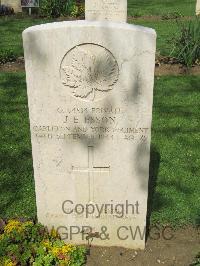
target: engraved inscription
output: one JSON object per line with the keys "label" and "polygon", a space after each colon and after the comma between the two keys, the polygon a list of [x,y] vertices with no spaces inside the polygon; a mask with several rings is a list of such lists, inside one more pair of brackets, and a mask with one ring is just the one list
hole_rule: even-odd
{"label": "engraved inscription", "polygon": [[85,10],[86,20],[114,21],[119,22],[126,22],[127,18],[127,0],[97,0],[99,1],[91,0],[85,0],[86,6]]}
{"label": "engraved inscription", "polygon": [[90,203],[94,203],[94,173],[109,173],[110,171],[110,166],[94,166],[94,147],[92,146],[88,146],[88,166],[86,167],[78,167],[72,166],[72,172],[83,172],[88,174],[88,186],[89,190],[88,201]]}
{"label": "engraved inscription", "polygon": [[77,46],[73,48],[67,52],[62,61],[60,69],[61,80],[63,85],[67,88],[70,94],[79,99],[89,101],[93,101],[101,99],[105,97],[109,91],[113,89],[118,80],[119,74],[119,68],[117,62],[115,58],[110,51],[103,47],[99,45],[95,44],[83,44]]}
{"label": "engraved inscription", "polygon": [[110,140],[108,141],[118,140],[127,142],[127,141],[135,143],[142,143],[147,142],[150,136],[150,129],[147,125],[143,124],[134,124],[134,122],[129,123],[125,124],[123,122],[127,111],[121,107],[115,107],[111,106],[103,107],[98,106],[94,107],[85,107],[83,108],[74,106],[70,106],[65,108],[61,107],[57,107],[55,110],[58,114],[58,123],[53,125],[43,124],[45,125],[33,125],[32,132],[36,138],[41,138],[61,140],[66,140],[70,141],[77,142],[81,140],[92,141],[97,141]]}

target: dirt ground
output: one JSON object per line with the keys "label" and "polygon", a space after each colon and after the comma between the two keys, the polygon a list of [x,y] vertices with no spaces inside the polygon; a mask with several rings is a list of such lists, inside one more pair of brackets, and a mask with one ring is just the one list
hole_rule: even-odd
{"label": "dirt ground", "polygon": [[11,62],[0,65],[0,72],[14,72],[25,71],[25,68],[23,60],[18,60],[15,62]]}
{"label": "dirt ground", "polygon": [[108,248],[98,247],[91,247],[90,253],[87,259],[87,266],[129,266],[133,265],[138,266],[154,266],[158,265],[173,266],[189,266],[193,262],[195,257],[200,250],[200,231],[192,227],[189,227],[176,230],[173,233],[173,238],[170,240],[166,240],[162,237],[157,240],[153,240],[154,236],[153,236],[147,240],[146,249],[143,251],[137,251],[115,247]]}
{"label": "dirt ground", "polygon": [[[161,64],[160,66],[156,66],[155,71],[155,76],[172,75],[188,75],[186,74],[195,75],[200,75],[200,66],[195,66],[188,70],[187,68],[179,64]],[[15,62],[7,63],[3,65],[0,65],[0,72],[12,72],[25,71],[24,63],[23,60],[18,60]]]}
{"label": "dirt ground", "polygon": [[195,66],[189,69],[186,68],[179,64],[161,64],[160,66],[156,66],[155,70],[155,74],[156,76],[171,75],[176,75],[174,76],[181,75],[200,75],[200,66]]}

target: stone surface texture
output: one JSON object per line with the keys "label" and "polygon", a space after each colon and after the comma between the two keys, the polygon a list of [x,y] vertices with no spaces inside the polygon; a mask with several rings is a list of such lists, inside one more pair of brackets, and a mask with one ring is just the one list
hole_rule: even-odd
{"label": "stone surface texture", "polygon": [[[92,244],[103,246],[118,246],[143,249],[145,245],[145,239],[137,233],[134,241],[133,237],[138,225],[142,234],[146,224],[151,131],[156,34],[154,30],[124,23],[81,21],[65,22],[47,24],[28,28],[23,33],[23,40],[24,44],[32,146],[38,219],[50,228],[62,226],[62,235],[73,226],[90,226],[92,230],[81,230],[90,237],[94,237]],[[103,207],[100,217],[98,217],[97,207],[94,214],[87,217],[86,210],[78,216],[77,212],[82,212],[81,205],[86,206],[89,205]],[[66,240],[73,243],[87,243],[80,234],[76,234]],[[102,231],[102,226],[106,226],[109,239],[100,236]],[[127,202],[134,205],[135,209],[127,206]],[[78,209],[74,210],[76,204],[80,204]],[[120,214],[124,207],[124,216]],[[105,204],[110,204],[106,209]]]}

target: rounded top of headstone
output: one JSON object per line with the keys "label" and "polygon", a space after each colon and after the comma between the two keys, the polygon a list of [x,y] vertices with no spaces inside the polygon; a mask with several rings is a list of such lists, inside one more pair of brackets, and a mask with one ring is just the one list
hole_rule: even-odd
{"label": "rounded top of headstone", "polygon": [[93,27],[111,29],[121,29],[134,31],[138,32],[142,32],[148,34],[150,34],[156,36],[156,33],[154,29],[137,25],[130,24],[126,23],[113,22],[109,21],[92,21],[79,20],[75,21],[71,21],[57,22],[49,23],[33,26],[28,28],[23,31],[23,34],[39,31],[58,29],[67,28],[65,29],[76,27]]}

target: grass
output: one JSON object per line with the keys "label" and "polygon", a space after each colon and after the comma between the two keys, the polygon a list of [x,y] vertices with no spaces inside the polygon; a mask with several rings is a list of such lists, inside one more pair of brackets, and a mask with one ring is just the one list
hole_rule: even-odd
{"label": "grass", "polygon": [[134,22],[132,19],[131,22],[137,25],[141,25],[143,26],[152,28],[156,30],[157,36],[157,52],[158,52],[162,55],[169,56],[170,53],[172,48],[171,40],[177,32],[178,28],[178,25],[175,20],[171,21],[167,20],[163,21],[146,21],[142,19]]}
{"label": "grass", "polygon": [[185,16],[194,16],[195,12],[196,0],[138,0],[128,0],[128,14],[132,16],[137,15],[165,15],[169,13],[172,13],[177,12],[182,15]]}
{"label": "grass", "polygon": [[0,205],[0,216],[4,215],[8,217],[23,216],[33,217],[36,214],[34,189],[33,172],[31,154],[31,149],[29,128],[28,115],[27,98],[26,94],[25,77],[25,73],[17,74],[4,74],[0,73],[0,111],[1,109],[0,124],[1,128],[0,133]]}
{"label": "grass", "polygon": [[[16,19],[15,17],[2,17],[0,20],[0,44],[1,50],[10,50],[16,57],[23,56],[22,36],[22,31],[26,28],[31,26],[49,22],[52,20],[48,19],[37,19],[28,17],[20,18]],[[165,15],[171,13],[177,12],[183,15],[187,15],[194,16],[195,10],[196,0],[143,0],[138,1],[136,0],[128,0],[128,11],[129,15]],[[174,20],[154,21],[150,22],[142,20],[135,21],[130,19],[129,23],[134,23],[156,29],[158,37],[157,46],[157,50],[160,51],[162,55],[169,55],[171,47],[170,41],[169,41],[177,30],[177,25]]]}
{"label": "grass", "polygon": [[[0,35],[1,33],[0,44],[1,50],[11,50],[16,57],[23,56],[22,33],[25,28],[35,25],[50,22],[46,19],[33,19],[29,18],[21,19],[17,19],[7,18],[9,19],[0,18]],[[169,41],[173,36],[177,30],[178,27],[175,21],[154,21],[148,22],[141,19],[136,21],[131,20],[130,23],[134,23],[148,27],[154,28],[157,32],[158,37],[157,40],[157,50],[161,52],[162,55],[169,55],[171,47],[171,45]]]}
{"label": "grass", "polygon": [[[198,168],[200,163],[199,154],[199,149],[200,139],[199,132],[200,98],[199,91],[200,77],[187,76],[185,77],[169,77],[156,78],[154,97],[153,126],[151,161],[151,170],[150,203],[152,207],[152,212],[151,223],[170,223],[174,225],[179,225],[198,222],[200,217],[200,172]],[[32,162],[27,103],[25,77],[25,73],[0,73],[0,103],[1,109],[0,154],[0,216],[9,217],[21,216],[34,217],[36,213]]]}
{"label": "grass", "polygon": [[199,151],[200,139],[199,128],[200,106],[200,96],[199,92],[200,86],[200,76],[196,77],[192,76],[178,77],[172,77],[168,76],[157,79],[155,84],[154,99],[153,124],[152,146],[156,148],[157,160],[157,179],[155,174],[153,179],[157,185],[154,196],[152,222],[157,222],[164,223],[169,222],[176,225],[191,223],[199,223],[200,213],[200,170],[199,166],[200,162]]}
{"label": "grass", "polygon": [[0,40],[0,44],[1,50],[8,50],[13,51],[14,55],[18,56],[23,56],[22,32],[22,31],[28,27],[49,22],[51,20],[45,19],[24,18],[21,18],[17,19],[14,17],[3,17],[1,18],[0,19],[0,36],[1,36]]}
{"label": "grass", "polygon": [[[168,77],[156,78],[154,96],[153,124],[150,173],[151,179],[149,190],[149,205],[152,212],[151,223],[169,223],[173,225],[179,225],[193,223],[200,224],[200,171],[197,167],[200,163],[198,147],[200,143],[199,129],[200,105],[199,87],[200,77],[187,76],[183,77]],[[0,108],[1,112],[0,121],[1,128],[0,137],[0,216],[13,217],[20,216],[32,218],[36,215],[34,184],[28,114],[25,78],[25,73],[0,73]],[[164,15],[176,12],[185,16],[194,16],[196,0],[128,0],[128,15]],[[0,21],[0,43],[1,51],[12,51],[15,56],[23,56],[22,37],[22,31],[26,28],[38,24],[50,22],[50,19],[36,19],[28,17],[21,19],[2,17]],[[177,23],[173,20],[163,20],[147,21],[142,18],[136,21],[132,20],[128,22],[154,28],[157,32],[157,50],[163,55],[169,55],[171,48],[170,40],[177,31]]]}

